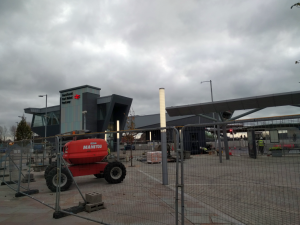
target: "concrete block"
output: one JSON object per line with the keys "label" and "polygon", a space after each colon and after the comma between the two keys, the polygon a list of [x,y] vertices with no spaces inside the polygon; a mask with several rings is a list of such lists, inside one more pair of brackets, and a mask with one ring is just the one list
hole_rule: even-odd
{"label": "concrete block", "polygon": [[104,204],[103,202],[99,202],[101,203],[90,204],[86,204],[85,208],[86,212],[91,213],[89,212],[97,211],[103,209],[105,209]]}
{"label": "concrete block", "polygon": [[102,201],[102,194],[101,194],[97,192],[89,192],[91,193],[87,193],[85,197],[86,197],[86,200],[88,204],[90,204],[101,203]]}
{"label": "concrete block", "polygon": [[26,179],[34,179],[34,174],[29,173],[31,174],[26,173],[25,176]]}
{"label": "concrete block", "polygon": [[35,182],[34,175],[35,174],[29,174],[27,172],[22,180],[22,183]]}

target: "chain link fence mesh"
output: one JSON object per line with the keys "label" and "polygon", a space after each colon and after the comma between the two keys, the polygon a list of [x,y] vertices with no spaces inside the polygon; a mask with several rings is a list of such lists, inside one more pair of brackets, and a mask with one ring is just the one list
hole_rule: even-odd
{"label": "chain link fence mesh", "polygon": [[[272,120],[255,122],[237,121],[227,124],[226,129],[228,133],[222,133],[222,126],[220,141],[221,149],[212,142],[206,142],[204,132],[214,132],[211,125],[194,127],[186,127],[183,131],[184,150],[189,151],[192,155],[184,161],[184,170],[185,216],[191,224],[204,223],[211,224],[215,223],[222,224],[300,224],[299,212],[300,200],[299,188],[300,184],[300,145],[299,118],[289,120]],[[249,148],[250,138],[246,132],[253,129],[253,131],[257,154],[256,159],[249,157]],[[229,160],[226,159],[224,139],[227,135],[229,150]],[[272,147],[281,147],[282,157],[275,157]],[[263,154],[258,151],[258,141],[262,139],[264,143]],[[270,132],[275,130],[278,134],[278,138],[271,135]],[[200,138],[193,138],[196,134]],[[219,153],[222,153],[221,162]],[[226,125],[222,122],[221,126]]]}

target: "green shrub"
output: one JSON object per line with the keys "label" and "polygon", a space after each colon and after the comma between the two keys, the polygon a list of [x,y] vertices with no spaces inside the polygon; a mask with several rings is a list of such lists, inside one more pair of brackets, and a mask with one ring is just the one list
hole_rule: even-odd
{"label": "green shrub", "polygon": [[268,150],[271,151],[278,150],[282,150],[282,148],[280,147],[272,147]]}

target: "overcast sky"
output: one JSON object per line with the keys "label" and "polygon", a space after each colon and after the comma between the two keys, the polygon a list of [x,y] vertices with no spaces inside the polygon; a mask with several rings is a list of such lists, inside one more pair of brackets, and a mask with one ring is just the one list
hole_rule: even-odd
{"label": "overcast sky", "polygon": [[[236,0],[199,0],[195,1],[181,0],[116,1],[82,0],[48,0],[0,0],[0,125],[9,127],[16,124],[27,107],[45,107],[45,99],[37,96],[41,94],[48,94],[48,106],[59,105],[59,91],[70,88],[87,84],[101,88],[101,96],[117,94],[133,98],[133,106],[136,115],[154,114],[159,112],[159,88],[164,87],[166,92],[166,106],[211,102],[209,83],[200,84],[201,81],[212,80],[214,97],[214,101],[300,90],[300,65],[295,65],[295,61],[300,59],[300,9],[290,7],[299,0],[251,0],[246,1]],[[262,110],[249,117],[262,117],[280,115],[300,114],[300,108],[292,107],[279,107]],[[27,121],[31,122],[31,115],[25,114]]]}

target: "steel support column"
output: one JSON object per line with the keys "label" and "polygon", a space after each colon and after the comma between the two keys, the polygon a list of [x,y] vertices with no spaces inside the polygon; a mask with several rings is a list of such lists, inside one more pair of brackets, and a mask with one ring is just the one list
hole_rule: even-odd
{"label": "steel support column", "polygon": [[229,154],[228,142],[227,135],[227,125],[223,125],[222,127],[223,129],[223,133],[224,147],[226,158],[226,160],[229,160],[230,159]]}
{"label": "steel support column", "polygon": [[218,123],[217,128],[217,134],[218,142],[219,154],[219,158],[221,164],[222,162],[222,152],[221,145],[220,130],[220,126]]}

